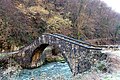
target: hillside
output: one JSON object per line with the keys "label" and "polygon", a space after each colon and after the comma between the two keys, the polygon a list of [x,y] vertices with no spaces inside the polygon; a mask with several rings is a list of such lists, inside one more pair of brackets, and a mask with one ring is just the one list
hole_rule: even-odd
{"label": "hillside", "polygon": [[107,5],[99,0],[0,0],[0,47],[1,51],[3,50],[10,51],[14,50],[15,47],[18,47],[26,45],[30,43],[44,32],[51,33],[59,33],[73,37],[77,39],[86,40],[90,41],[89,40],[101,38],[112,38],[112,41],[106,40],[102,43],[99,40],[98,44],[115,44],[114,40],[115,41],[117,37],[119,38],[120,33],[119,35],[120,27],[119,29],[120,19],[120,14],[117,13],[111,10],[111,8],[107,7]]}

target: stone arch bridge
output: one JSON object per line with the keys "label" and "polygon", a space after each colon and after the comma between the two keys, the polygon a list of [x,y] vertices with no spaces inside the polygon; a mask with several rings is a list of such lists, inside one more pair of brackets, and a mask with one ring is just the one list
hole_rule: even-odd
{"label": "stone arch bridge", "polygon": [[46,33],[42,35],[32,43],[30,45],[26,46],[19,50],[14,52],[12,52],[6,53],[12,55],[11,57],[13,58],[23,67],[33,68],[38,66],[42,64],[44,62],[45,54],[44,52],[43,54],[44,49],[48,46],[52,46],[53,47],[52,52],[53,54],[60,53],[61,53],[68,64],[71,70],[74,75],[80,73],[84,72],[85,71],[90,69],[91,65],[93,65],[97,60],[101,60],[105,58],[105,55],[100,53],[102,49],[98,47],[82,41],[71,38],[61,34],[50,34]]}

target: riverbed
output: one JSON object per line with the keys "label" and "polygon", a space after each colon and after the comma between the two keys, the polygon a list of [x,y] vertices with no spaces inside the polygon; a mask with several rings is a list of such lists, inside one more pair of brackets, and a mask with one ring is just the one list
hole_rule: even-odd
{"label": "riverbed", "polygon": [[86,80],[90,79],[88,80],[93,80],[91,77],[94,77],[94,80],[116,80],[120,80],[120,72],[112,73],[102,73],[98,71],[100,70],[96,71],[99,73],[90,72],[88,71],[83,74],[78,75],[74,77],[73,78],[72,73],[67,63],[65,62],[66,63],[56,62],[51,62],[53,63],[49,63],[38,68],[34,69],[24,69],[17,73],[12,75],[13,76],[6,75],[8,76],[5,76],[2,78],[0,80]]}
{"label": "riverbed", "polygon": [[[29,70],[30,69],[24,69],[16,74],[15,74],[10,77],[6,76],[11,80],[33,80],[31,79],[38,80],[56,80],[58,78],[69,80],[71,80],[72,74],[72,73],[67,63],[55,62],[51,62],[53,63],[49,63],[38,68]],[[1,80],[5,80],[8,78],[4,78]]]}

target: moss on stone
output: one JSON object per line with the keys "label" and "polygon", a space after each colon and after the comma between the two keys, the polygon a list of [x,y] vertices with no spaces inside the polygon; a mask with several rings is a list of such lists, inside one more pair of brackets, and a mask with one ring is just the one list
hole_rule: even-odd
{"label": "moss on stone", "polygon": [[48,57],[45,59],[45,63],[56,62],[60,62],[64,63],[65,61],[63,57],[62,57],[56,56],[58,57]]}

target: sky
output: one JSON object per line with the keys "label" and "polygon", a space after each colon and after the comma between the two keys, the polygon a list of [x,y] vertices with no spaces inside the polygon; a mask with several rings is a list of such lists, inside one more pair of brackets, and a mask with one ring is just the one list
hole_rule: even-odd
{"label": "sky", "polygon": [[120,13],[120,0],[100,0],[103,1],[110,7],[112,7],[113,11],[114,9],[115,11]]}

